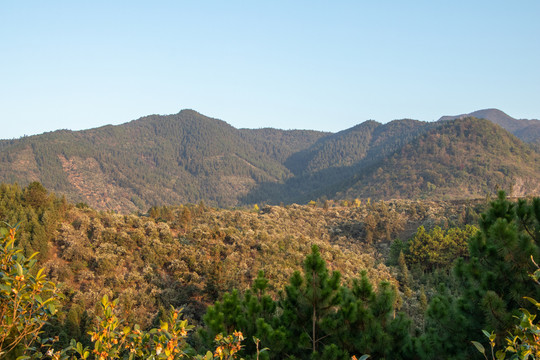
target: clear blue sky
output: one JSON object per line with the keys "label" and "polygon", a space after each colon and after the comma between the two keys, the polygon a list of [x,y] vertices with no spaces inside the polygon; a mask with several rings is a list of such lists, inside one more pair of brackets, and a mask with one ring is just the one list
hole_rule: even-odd
{"label": "clear blue sky", "polygon": [[75,130],[122,123],[150,114],[171,114],[187,107],[239,127],[268,127],[339,131],[369,119],[385,122],[400,118],[435,120],[442,116],[496,107],[517,118],[540,118],[540,1],[358,1],[95,1],[0,1],[0,138],[12,138],[65,128]]}

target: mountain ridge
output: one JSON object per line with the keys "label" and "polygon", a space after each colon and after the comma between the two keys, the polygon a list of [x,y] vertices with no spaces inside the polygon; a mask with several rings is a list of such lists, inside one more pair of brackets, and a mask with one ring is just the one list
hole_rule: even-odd
{"label": "mountain ridge", "polygon": [[540,120],[534,119],[517,119],[510,116],[499,109],[491,108],[488,109],[478,110],[471,113],[452,116],[443,116],[437,121],[445,121],[470,117],[482,118],[489,120],[505,129],[515,135],[522,140],[529,143],[540,142]]}
{"label": "mountain ridge", "polygon": [[[207,117],[193,110],[184,110],[172,115],[148,115],[121,125],[111,125],[79,131],[60,130],[15,140],[0,140],[0,181],[24,184],[37,180],[55,192],[65,194],[70,200],[85,202],[96,208],[120,211],[144,211],[153,205],[206,202],[212,205],[226,207],[257,203],[280,203],[307,202],[314,199],[355,197],[381,199],[397,197],[426,198],[443,196],[447,198],[482,197],[487,192],[502,188],[522,194],[535,194],[539,192],[540,164],[538,152],[495,124],[496,117],[508,120],[510,124],[527,124],[516,132],[537,124],[514,119],[496,109],[489,109],[476,114],[493,119],[483,120],[461,115],[456,119],[442,118],[437,122],[424,122],[408,119],[396,120],[383,124],[373,121],[367,121],[337,133],[328,133],[311,130],[237,129],[224,121]],[[444,182],[437,176],[437,172],[444,174]],[[465,130],[470,136],[463,136]]]}

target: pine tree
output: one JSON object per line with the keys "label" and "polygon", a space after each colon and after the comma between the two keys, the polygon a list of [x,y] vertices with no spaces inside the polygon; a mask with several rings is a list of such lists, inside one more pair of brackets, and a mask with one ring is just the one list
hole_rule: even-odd
{"label": "pine tree", "polygon": [[[252,287],[241,296],[237,290],[224,294],[222,300],[209,307],[203,319],[206,327],[198,333],[205,349],[212,348],[215,336],[219,334],[231,334],[236,330],[241,330],[245,338],[250,339],[254,337],[259,338],[264,347],[270,347],[274,351],[265,353],[261,356],[261,360],[279,353],[287,341],[284,328],[279,326],[276,321],[276,312],[277,304],[266,292],[268,281],[264,276],[263,272],[259,271],[258,276],[254,281]],[[244,346],[242,354],[256,354],[255,343],[248,341]],[[274,327],[277,323],[276,330]],[[272,357],[277,359],[280,357]]]}
{"label": "pine tree", "polygon": [[406,262],[404,253],[401,251],[399,256],[398,259],[398,263],[399,271],[398,278],[400,285],[400,290],[408,296],[409,296],[411,292],[410,287],[410,277],[408,268]]}
{"label": "pine tree", "polygon": [[298,339],[298,344],[291,343],[287,350],[291,354],[302,356],[308,349],[311,353],[315,353],[324,346],[323,340],[330,336],[324,330],[327,317],[341,301],[340,282],[341,274],[335,271],[329,276],[325,261],[322,258],[317,246],[313,244],[311,254],[307,256],[304,262],[304,278],[299,272],[295,272],[291,278],[290,283],[282,294],[280,304],[283,310],[281,324],[290,324],[288,335],[289,339]]}
{"label": "pine tree", "polygon": [[[497,334],[499,339],[503,339],[514,326],[520,308],[532,309],[532,304],[525,300],[525,296],[535,298],[540,297],[540,291],[529,278],[528,274],[534,271],[531,255],[537,262],[540,255],[538,243],[540,236],[540,199],[536,198],[529,202],[522,200],[516,203],[507,200],[504,192],[500,192],[497,200],[493,201],[487,212],[481,215],[480,229],[469,241],[469,252],[470,260],[459,260],[455,267],[455,273],[461,285],[461,295],[457,298],[446,292],[435,297],[430,304],[427,315],[427,326],[432,328],[431,333],[426,334],[426,345],[432,349],[439,348],[449,356],[464,357],[466,353],[477,355],[472,348],[462,346],[465,342],[473,340],[483,341],[482,330],[493,331]],[[451,332],[452,336],[446,339],[444,334]]]}
{"label": "pine tree", "polygon": [[395,307],[397,295],[394,288],[387,282],[381,282],[375,292],[364,270],[360,279],[355,280],[351,289],[343,287],[341,290],[342,296],[341,304],[332,320],[334,328],[332,342],[351,355],[369,354],[373,358],[403,359],[409,357],[411,349],[411,339],[409,333],[411,322],[402,314],[395,315]]}

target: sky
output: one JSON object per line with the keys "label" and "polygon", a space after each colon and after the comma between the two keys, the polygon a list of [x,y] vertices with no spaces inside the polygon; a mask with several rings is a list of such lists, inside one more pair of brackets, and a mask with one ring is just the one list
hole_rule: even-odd
{"label": "sky", "polygon": [[405,118],[432,121],[442,116],[466,113],[487,108],[497,108],[516,118],[540,119],[540,1],[481,1],[393,1],[389,0],[369,1],[297,1],[293,0],[251,1],[135,1],[16,1],[0,0],[0,139],[9,139],[61,129],[77,130],[127,122],[151,114],[174,114],[183,109],[193,109],[205,115],[223,120],[238,128],[311,129],[336,132],[370,119],[382,122]]}

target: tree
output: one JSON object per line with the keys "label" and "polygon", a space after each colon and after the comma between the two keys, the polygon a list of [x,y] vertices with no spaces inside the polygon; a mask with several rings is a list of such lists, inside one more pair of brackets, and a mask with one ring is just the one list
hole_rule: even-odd
{"label": "tree", "polygon": [[[469,260],[459,259],[454,269],[457,279],[460,283],[459,296],[443,293],[435,297],[429,305],[426,322],[427,328],[431,329],[424,338],[426,347],[432,350],[430,356],[436,356],[437,348],[449,356],[464,357],[471,354],[472,349],[464,348],[463,344],[469,341],[481,341],[482,330],[493,331],[497,339],[502,339],[516,324],[520,307],[534,313],[534,306],[523,297],[540,298],[540,289],[531,282],[528,275],[534,271],[530,258],[538,261],[540,254],[538,243],[540,239],[540,199],[536,198],[531,201],[520,200],[516,203],[508,200],[504,192],[499,192],[497,200],[493,201],[487,211],[480,216],[480,229],[469,241]],[[444,338],[449,332],[452,336]]]}
{"label": "tree", "polygon": [[283,310],[281,324],[290,324],[289,328],[288,337],[294,339],[298,339],[298,344],[291,343],[288,349],[288,353],[300,355],[308,349],[315,354],[322,346],[322,341],[329,336],[325,331],[325,325],[326,317],[334,311],[334,307],[341,302],[340,284],[341,274],[335,271],[329,276],[325,261],[322,258],[317,246],[313,244],[311,253],[307,256],[304,262],[304,278],[298,271],[293,274],[289,285],[285,287],[285,291],[281,296],[280,306]]}
{"label": "tree", "polygon": [[26,204],[33,207],[37,208],[44,207],[51,204],[51,200],[46,189],[41,183],[37,182],[31,182],[24,190],[23,197]]}
{"label": "tree", "polygon": [[[264,354],[263,358],[272,357],[279,359],[280,352],[290,339],[286,338],[284,327],[277,325],[276,329],[276,315],[277,303],[266,292],[268,281],[264,276],[263,272],[259,271],[258,276],[254,281],[252,287],[241,296],[237,290],[224,294],[222,300],[209,307],[203,318],[206,326],[198,332],[206,350],[212,347],[213,341],[218,334],[232,334],[237,329],[241,329],[244,336],[249,339],[254,337],[260,340],[263,345],[271,347],[272,351]],[[257,352],[256,343],[248,342],[242,350],[242,354],[253,354]]]}
{"label": "tree", "polygon": [[354,354],[368,354],[374,359],[382,358],[401,359],[408,358],[411,352],[411,338],[409,332],[411,321],[402,314],[395,315],[395,308],[397,297],[395,289],[387,282],[381,282],[375,292],[364,270],[360,279],[353,280],[352,288],[341,287],[341,304],[329,323],[333,327],[331,342],[336,344],[338,348],[342,349],[342,353],[336,353],[334,358],[342,358],[340,356]]}
{"label": "tree", "polygon": [[[409,334],[410,320],[401,314],[395,315],[397,295],[395,289],[387,282],[382,282],[375,291],[364,271],[361,278],[354,281],[351,288],[341,286],[339,272],[335,271],[330,274],[317,246],[313,246],[311,253],[305,258],[303,273],[297,271],[292,275],[289,283],[280,294],[279,302],[274,302],[265,292],[267,281],[260,272],[253,286],[241,297],[237,291],[223,295],[223,300],[210,307],[204,318],[206,326],[204,331],[200,332],[207,348],[211,346],[211,339],[218,333],[230,334],[235,328],[242,329],[246,337],[254,336],[260,339],[262,344],[271,350],[262,358],[281,359],[325,359],[329,360],[350,359],[352,355],[358,355],[368,353],[374,358],[406,359],[411,354],[412,342]],[[254,346],[247,343],[242,353],[248,358],[255,356],[256,350]]]}
{"label": "tree", "polygon": [[414,237],[409,241],[408,248],[408,263],[418,265],[424,271],[430,272],[437,268],[449,269],[455,260],[461,257],[468,257],[468,239],[479,230],[474,226],[466,225],[465,229],[456,228],[452,228],[446,231],[437,226],[430,231],[426,231],[423,225],[419,227]]}

